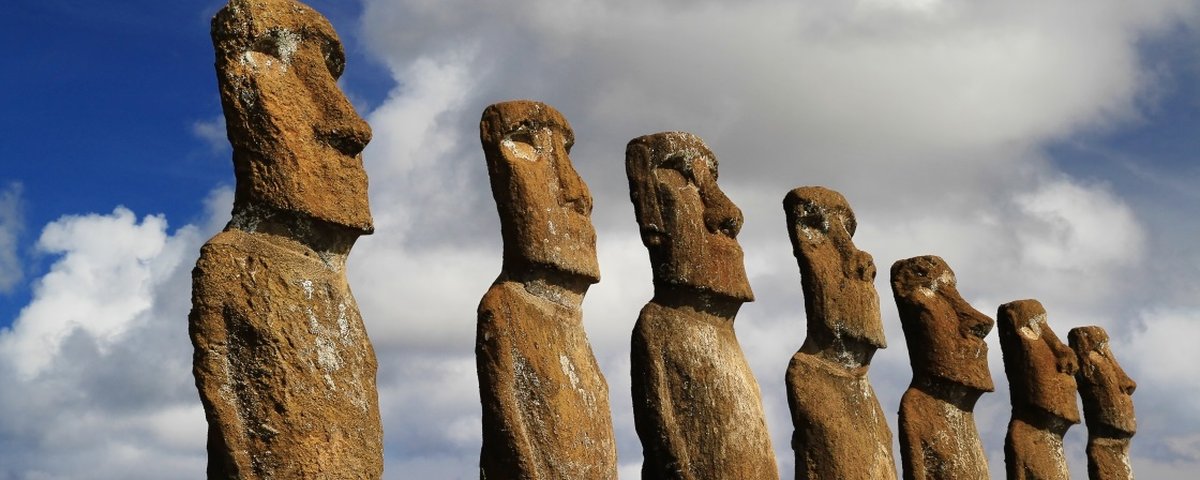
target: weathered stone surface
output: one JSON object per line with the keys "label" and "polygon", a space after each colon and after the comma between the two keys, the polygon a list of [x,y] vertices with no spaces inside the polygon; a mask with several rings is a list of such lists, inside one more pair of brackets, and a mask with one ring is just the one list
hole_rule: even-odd
{"label": "weathered stone surface", "polygon": [[1074,352],[1060,341],[1048,324],[1045,308],[1036,300],[1021,300],[1000,305],[997,316],[998,327],[1006,374],[1009,382],[1012,412],[1005,443],[1005,458],[1007,477],[1011,479],[1070,479],[1063,448],[1063,436],[1069,427],[1080,422],[1076,399],[1076,385],[1074,376],[1078,366]]}
{"label": "weathered stone surface", "polygon": [[935,256],[921,256],[898,261],[891,267],[891,284],[905,336],[914,378],[900,401],[899,428],[904,479],[989,479],[987,461],[973,415],[973,409],[980,395],[994,390],[987,359],[988,348],[983,339],[992,329],[995,322],[969,305],[959,294],[955,275],[943,259]]}
{"label": "weathered stone surface", "polygon": [[871,256],[855,247],[851,239],[856,229],[856,218],[842,194],[822,187],[800,187],[785,195],[783,203],[794,254],[799,264],[807,318],[807,336],[800,350],[793,356],[786,373],[788,400],[794,426],[792,447],[796,454],[796,479],[864,478],[879,479],[896,479],[891,433],[881,407],[867,376],[870,360],[877,349],[886,347],[880,314],[878,296],[873,286],[876,270]]}
{"label": "weathered stone surface", "polygon": [[231,1],[212,21],[219,86],[233,152],[237,186],[232,221],[203,247],[193,275],[193,307],[188,320],[194,351],[194,374],[209,425],[209,478],[379,478],[382,473],[382,437],[375,382],[376,360],[344,273],[345,258],[357,237],[372,230],[360,153],[372,134],[335,84],[344,63],[340,42],[327,20],[307,6],[291,0]]}
{"label": "weathered stone surface", "polygon": [[1083,405],[1084,416],[1088,431],[1087,457],[1089,478],[1094,480],[1127,479],[1134,478],[1129,457],[1130,440],[1136,432],[1136,421],[1132,397],[1136,384],[1119,365],[1111,351],[1107,331],[1097,326],[1073,328],[1068,335],[1068,340],[1079,361],[1079,369],[1075,375]]}
{"label": "weathered stone surface", "polygon": [[742,303],[753,300],[736,237],[743,222],[741,212],[717,187],[717,159],[698,137],[682,132],[667,132],[635,138],[627,145],[626,170],[642,239],[649,251],[655,288],[654,297],[642,310],[632,335],[632,388],[635,422],[644,453],[642,476],[646,479],[776,479],[778,474],[763,411],[760,390],[745,359],[733,329],[734,318]]}
{"label": "weathered stone surface", "polygon": [[582,322],[581,303],[588,287],[599,280],[594,231],[590,219],[592,204],[588,189],[571,164],[568,154],[575,138],[564,117],[549,105],[530,101],[512,101],[491,105],[484,111],[479,130],[501,222],[504,252],[502,272],[480,302],[478,313],[476,352],[482,406],[483,442],[480,463],[480,478],[519,479],[616,478],[616,451],[606,382],[593,355]]}

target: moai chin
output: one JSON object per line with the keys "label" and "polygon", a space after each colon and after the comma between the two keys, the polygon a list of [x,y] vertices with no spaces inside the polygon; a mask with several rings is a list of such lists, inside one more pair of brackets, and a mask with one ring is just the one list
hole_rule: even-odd
{"label": "moai chin", "polygon": [[941,258],[934,256],[921,256],[898,261],[891,267],[891,286],[905,335],[914,379],[900,401],[899,426],[903,476],[906,480],[925,479],[989,479],[987,461],[973,415],[974,404],[983,393],[994,391],[987,358],[988,346],[983,340],[993,327],[994,321],[969,305],[958,292],[955,274]]}
{"label": "moai chin", "polygon": [[643,479],[778,479],[778,472],[765,421],[760,390],[745,359],[733,329],[734,318],[742,303],[754,300],[744,269],[742,251],[736,240],[743,219],[740,211],[717,186],[717,159],[699,137],[683,132],[666,132],[636,138],[627,144],[626,169],[638,224],[652,264],[655,294],[640,314],[632,336],[632,385],[635,425],[643,447]]}
{"label": "moai chin", "polygon": [[1074,376],[1078,366],[1074,352],[1060,341],[1048,324],[1045,308],[1037,300],[1021,300],[1000,305],[997,316],[1000,342],[1006,374],[1009,382],[1012,412],[1005,443],[1005,462],[1008,479],[1070,479],[1063,448],[1063,436],[1069,427],[1080,422],[1076,399],[1076,385]]}
{"label": "moai chin", "polygon": [[1068,335],[1068,340],[1079,361],[1079,369],[1075,375],[1083,405],[1085,423],[1088,430],[1087,459],[1089,479],[1134,479],[1129,457],[1130,442],[1137,429],[1132,398],[1136,385],[1118,364],[1109,347],[1109,337],[1103,328],[1095,326],[1073,328]]}
{"label": "moai chin", "polygon": [[482,115],[480,134],[494,197],[500,217],[504,251],[502,272],[479,303],[476,354],[482,407],[483,443],[480,460],[480,478],[521,479],[616,478],[616,450],[606,383],[591,350],[582,322],[581,302],[589,286],[599,281],[594,232],[590,219],[592,205],[589,191],[573,167],[568,155],[575,138],[565,118],[549,105],[531,101],[510,101],[489,106]]}
{"label": "moai chin", "polygon": [[786,375],[789,405],[795,430],[792,439],[797,479],[857,478],[896,479],[891,433],[881,407],[867,377],[870,360],[877,349],[886,347],[880,314],[878,296],[873,286],[876,270],[871,256],[855,247],[851,239],[856,229],[856,218],[842,194],[822,187],[801,187],[788,192],[783,201],[789,234],[800,269],[807,317],[807,337],[799,351],[792,357]]}
{"label": "moai chin", "polygon": [[194,347],[194,375],[208,422],[208,478],[380,478],[382,471],[382,436],[375,381],[377,363],[344,272],[345,259],[358,236],[372,232],[361,152],[371,137],[371,130],[335,84],[344,66],[343,49],[329,21],[307,6],[292,0],[233,0],[213,18],[212,29],[218,81],[237,182],[232,221],[203,247],[194,272],[189,331]]}

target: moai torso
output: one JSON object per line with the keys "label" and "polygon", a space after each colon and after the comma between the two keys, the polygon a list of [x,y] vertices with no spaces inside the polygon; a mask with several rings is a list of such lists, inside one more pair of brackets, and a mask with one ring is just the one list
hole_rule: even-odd
{"label": "moai torso", "polygon": [[753,300],[736,237],[742,222],[741,213],[716,185],[717,159],[699,138],[687,133],[671,132],[640,137],[629,142],[625,158],[630,187],[643,241],[649,250],[654,276],[655,296],[642,310],[632,336],[632,388],[635,422],[644,455],[642,477],[646,479],[770,479],[779,478],[764,415],[759,387],[744,357],[733,329],[734,316],[742,303]]}
{"label": "moai torso", "polygon": [[1005,443],[1005,463],[1008,478],[1022,480],[1068,480],[1069,476],[1063,445],[1063,436],[1069,427],[1080,422],[1075,398],[1076,388],[1074,376],[1078,364],[1074,353],[1060,341],[1048,325],[1045,309],[1035,300],[1023,300],[1000,305],[997,318],[1006,373],[1009,382],[1012,412]]}
{"label": "moai torso", "polygon": [[536,102],[518,101],[494,104],[485,110],[481,124],[481,137],[502,227],[504,262],[500,276],[484,296],[478,308],[476,355],[483,412],[483,444],[480,460],[481,479],[519,479],[616,478],[616,451],[606,383],[591,350],[582,322],[581,302],[588,286],[599,280],[594,231],[590,222],[591,199],[586,187],[571,165],[568,155],[574,137],[565,119],[550,106]]}
{"label": "moai torso", "polygon": [[875,349],[886,347],[879,310],[878,296],[872,283],[876,272],[871,256],[855,247],[851,239],[856,227],[856,220],[846,200],[839,193],[820,187],[802,187],[789,192],[783,203],[794,252],[800,267],[806,310],[808,336],[800,350],[793,357],[785,374],[794,429],[792,447],[796,454],[796,479],[859,478],[896,479],[891,432],[866,374]]}
{"label": "moai torso", "polygon": [[1129,456],[1130,442],[1136,431],[1136,421],[1132,397],[1136,384],[1121,368],[1111,351],[1107,332],[1099,326],[1077,327],[1068,332],[1068,340],[1079,361],[1079,368],[1075,376],[1083,403],[1084,416],[1088,431],[1087,453],[1089,478],[1093,480],[1125,480],[1134,478]]}
{"label": "moai torso", "polygon": [[940,257],[924,256],[897,261],[891,269],[891,284],[904,330],[913,372],[913,380],[901,400],[899,414],[899,430],[904,479],[989,479],[987,462],[973,415],[973,408],[981,394],[995,390],[987,363],[987,346],[983,339],[993,327],[993,321],[966,303],[957,290],[955,275]]}
{"label": "moai torso", "polygon": [[370,138],[370,130],[335,85],[345,61],[336,34],[322,15],[292,0],[233,1],[212,20],[219,84],[233,152],[237,184],[232,221],[203,247],[193,275],[193,307],[188,320],[194,349],[194,374],[209,425],[209,478],[380,478],[382,471],[382,437],[375,381],[376,360],[344,273],[345,258],[357,237],[372,230],[360,153]]}

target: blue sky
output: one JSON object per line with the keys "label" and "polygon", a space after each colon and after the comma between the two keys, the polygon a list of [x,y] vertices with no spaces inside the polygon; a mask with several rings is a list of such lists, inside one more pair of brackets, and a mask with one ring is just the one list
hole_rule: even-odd
{"label": "blue sky", "polygon": [[[703,137],[721,159],[721,186],[747,217],[741,239],[757,301],[742,308],[736,328],[760,383],[782,470],[792,471],[781,372],[803,339],[803,304],[778,201],[792,186],[822,184],[844,193],[859,215],[858,247],[873,254],[882,273],[897,259],[928,253],[943,256],[958,275],[960,292],[984,314],[1015,298],[1039,298],[1060,338],[1073,326],[1099,323],[1114,336],[1113,350],[1139,385],[1134,469],[1145,478],[1179,478],[1200,466],[1200,354],[1190,345],[1200,333],[1200,134],[1200,7],[1194,0],[1025,2],[921,0],[690,2],[626,2],[329,0],[309,2],[339,30],[349,58],[342,86],[375,131],[365,155],[378,233],[360,240],[351,256],[350,278],[380,359],[380,389],[387,441],[387,477],[470,478],[480,434],[473,364],[474,306],[499,269],[499,232],[476,135],[477,116],[490,102],[531,97],[557,106],[576,128],[573,162],[593,192],[603,281],[591,289],[584,307],[587,330],[609,382],[623,472],[635,472],[640,456],[628,405],[628,334],[650,291],[648,265],[636,231],[623,172],[624,143],[637,135],[674,128]],[[0,84],[7,113],[0,126],[0,288],[0,332],[0,477],[95,478],[195,478],[203,467],[203,420],[191,378],[186,330],[189,272],[201,243],[222,226],[229,209],[232,170],[221,124],[208,21],[223,2],[18,0],[0,21],[7,62]],[[871,376],[890,420],[911,372],[884,272],[877,280],[890,347],[876,355]],[[1003,466],[1000,448],[1009,410],[996,336],[991,335],[991,366],[999,391],[981,398],[976,415],[994,474]],[[1083,426],[1067,434],[1072,472],[1081,479]]]}

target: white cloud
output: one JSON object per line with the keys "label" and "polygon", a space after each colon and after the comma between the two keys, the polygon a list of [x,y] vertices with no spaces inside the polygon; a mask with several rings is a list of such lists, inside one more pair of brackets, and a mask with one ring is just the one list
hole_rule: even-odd
{"label": "white cloud", "polygon": [[[1147,253],[1144,229],[1131,206],[1105,185],[1070,178],[1054,168],[1041,147],[1081,132],[1119,128],[1138,117],[1143,95],[1154,94],[1156,78],[1141,69],[1137,42],[1182,21],[1195,21],[1196,6],[1169,0],[1131,7],[1116,1],[1091,2],[1084,10],[1070,2],[705,2],[441,2],[367,0],[363,24],[366,44],[390,66],[400,87],[371,117],[377,138],[367,153],[379,233],[356,248],[351,273],[361,304],[388,324],[370,327],[392,364],[381,363],[381,371],[446,355],[440,371],[471,358],[475,303],[499,268],[499,233],[474,125],[489,102],[529,97],[553,104],[569,118],[578,136],[572,159],[593,193],[603,281],[589,290],[584,322],[609,383],[623,471],[634,473],[641,453],[628,412],[628,335],[638,310],[649,297],[649,265],[636,233],[623,170],[623,144],[637,135],[670,129],[690,130],[704,137],[721,159],[722,185],[747,216],[742,242],[758,301],[743,308],[736,325],[759,379],[781,465],[790,474],[789,423],[780,380],[789,355],[803,341],[803,303],[778,201],[793,186],[821,183],[846,193],[859,215],[858,245],[876,257],[890,348],[877,354],[873,377],[886,411],[893,413],[910,372],[886,276],[892,261],[917,254],[941,254],[958,273],[963,293],[985,313],[1004,302],[1031,296],[1043,300],[1061,337],[1074,325],[1097,324],[1129,333],[1129,297]],[[984,398],[979,407],[988,451],[1000,451],[1008,403],[998,345],[992,339],[992,366],[1001,391]],[[436,470],[445,477],[470,477],[479,444],[466,438],[434,441],[437,456],[468,461]],[[432,455],[418,433],[388,437],[388,466],[420,463]],[[443,405],[432,424],[461,425],[479,414],[474,401]],[[394,402],[383,412],[387,423],[411,426],[423,401]],[[423,383],[419,374],[403,368],[389,388]],[[472,378],[442,381],[456,392],[474,383]]]}
{"label": "white cloud", "polygon": [[193,121],[191,128],[192,134],[206,143],[213,152],[222,152],[230,148],[226,133],[225,117],[221,115],[210,119]]}
{"label": "white cloud", "polygon": [[[161,215],[138,216],[120,206],[111,213],[65,216],[44,227],[37,244],[38,251],[55,257],[49,271],[34,283],[32,300],[17,317],[11,328],[0,331],[0,414],[0,463],[2,476],[16,478],[194,478],[203,476],[206,427],[192,378],[186,315],[190,306],[190,271],[205,237],[229,216],[223,211],[210,209],[202,227],[187,225],[171,232]],[[231,202],[230,189],[216,189],[209,200],[210,207]]]}
{"label": "white cloud", "polygon": [[0,294],[9,292],[23,279],[24,273],[18,250],[19,246],[18,239],[24,228],[21,197],[22,185],[18,183],[10,183],[0,188]]}

